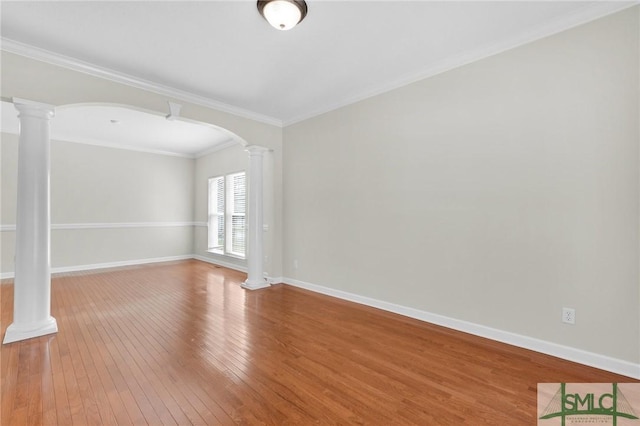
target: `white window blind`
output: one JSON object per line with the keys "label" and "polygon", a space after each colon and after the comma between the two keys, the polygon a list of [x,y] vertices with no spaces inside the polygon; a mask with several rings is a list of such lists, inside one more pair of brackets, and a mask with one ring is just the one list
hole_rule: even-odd
{"label": "white window blind", "polygon": [[245,257],[246,249],[246,240],[245,236],[246,230],[246,174],[242,172],[209,179],[209,199],[208,246],[209,251],[221,254],[228,254],[240,257]]}
{"label": "white window blind", "polygon": [[228,192],[231,195],[229,204],[227,229],[228,229],[227,239],[228,243],[226,248],[229,253],[239,256],[245,256],[245,222],[246,198],[245,173],[238,173],[228,176],[228,181],[229,185]]}
{"label": "white window blind", "polygon": [[224,252],[225,222],[225,178],[221,176],[209,179],[209,205],[208,228],[208,250],[216,252]]}

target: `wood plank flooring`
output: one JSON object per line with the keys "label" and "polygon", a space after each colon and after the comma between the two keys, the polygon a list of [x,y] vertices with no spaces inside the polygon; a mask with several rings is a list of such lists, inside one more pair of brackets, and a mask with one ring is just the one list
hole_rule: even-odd
{"label": "wood plank flooring", "polygon": [[[59,325],[59,333],[0,347],[1,425],[126,425],[130,424],[211,425],[255,424],[284,425],[333,424],[406,425],[536,425],[536,386],[538,382],[633,382],[628,378],[369,308],[283,285],[252,292],[239,288],[246,275],[195,260],[55,276],[52,282],[52,313]],[[0,322],[2,334],[12,319],[12,283],[1,285]]]}

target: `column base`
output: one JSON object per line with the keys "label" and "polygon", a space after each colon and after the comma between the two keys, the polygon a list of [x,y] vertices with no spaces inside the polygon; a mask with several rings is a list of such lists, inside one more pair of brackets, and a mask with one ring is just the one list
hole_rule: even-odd
{"label": "column base", "polygon": [[265,279],[254,281],[250,281],[248,278],[246,281],[241,284],[241,287],[245,289],[251,290],[255,290],[270,287],[270,285]]}
{"label": "column base", "polygon": [[56,333],[58,330],[56,319],[52,317],[50,317],[45,321],[33,324],[21,325],[17,325],[13,323],[9,325],[5,333],[3,344],[5,344],[28,339],[38,337],[49,334]]}

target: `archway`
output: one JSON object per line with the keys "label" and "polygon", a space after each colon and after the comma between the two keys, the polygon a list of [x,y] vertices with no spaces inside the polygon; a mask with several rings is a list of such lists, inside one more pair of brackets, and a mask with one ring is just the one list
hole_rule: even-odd
{"label": "archway", "polygon": [[[249,199],[248,224],[248,278],[243,287],[251,290],[268,286],[262,272],[263,249],[262,242],[262,158],[267,149],[259,146],[251,146],[239,136],[214,124],[198,122],[178,116],[171,111],[167,114],[127,105],[103,103],[91,103],[73,104],[54,107],[50,105],[14,99],[14,104],[23,106],[20,112],[21,128],[20,132],[19,181],[31,182],[29,188],[18,191],[18,205],[27,203],[22,212],[33,211],[34,217],[25,222],[16,220],[16,258],[25,264],[20,268],[16,267],[15,282],[16,288],[26,281],[38,282],[36,286],[22,293],[30,295],[37,293],[49,295],[50,289],[50,238],[51,228],[49,212],[49,175],[32,179],[34,170],[44,170],[49,174],[49,144],[50,138],[48,120],[56,113],[58,117],[69,115],[73,118],[74,113],[96,109],[100,109],[112,112],[126,110],[129,115],[143,114],[159,122],[168,122],[183,129],[190,127],[205,127],[223,136],[220,143],[238,144],[249,152],[249,169],[250,175],[248,195]],[[48,297],[36,301],[30,296],[14,299],[14,322],[7,331],[4,342],[7,343],[56,332],[58,327],[49,313],[50,302]],[[37,280],[23,280],[22,275],[28,270],[38,270],[42,272]],[[26,240],[36,241],[41,250],[34,257],[32,248],[24,249]],[[123,124],[116,118],[108,118],[109,126]],[[97,144],[95,138],[89,137],[83,142]],[[25,236],[22,231],[29,228],[37,230]],[[42,209],[33,209],[34,205],[40,205]],[[26,151],[21,146],[30,146]],[[75,116],[76,121],[82,120]],[[43,328],[43,321],[47,322]],[[33,223],[40,224],[34,227]]]}

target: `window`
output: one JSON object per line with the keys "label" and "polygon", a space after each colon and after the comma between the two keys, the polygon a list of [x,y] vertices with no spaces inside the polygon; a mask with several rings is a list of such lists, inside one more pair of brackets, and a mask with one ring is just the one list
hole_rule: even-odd
{"label": "window", "polygon": [[235,256],[244,258],[246,247],[245,237],[246,187],[246,181],[245,172],[210,178],[208,185],[209,192],[208,217],[208,250],[215,253]]}

